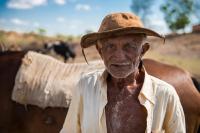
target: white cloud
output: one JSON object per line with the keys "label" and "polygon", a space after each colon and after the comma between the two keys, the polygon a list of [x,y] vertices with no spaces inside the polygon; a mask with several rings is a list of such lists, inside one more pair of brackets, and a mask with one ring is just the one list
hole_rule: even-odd
{"label": "white cloud", "polygon": [[28,25],[28,22],[17,18],[13,18],[12,20],[11,18],[11,23],[16,24],[14,25],[19,25],[24,26]]}
{"label": "white cloud", "polygon": [[56,4],[63,5],[66,3],[66,0],[54,0]]}
{"label": "white cloud", "polygon": [[65,22],[65,18],[63,17],[59,17],[55,20],[58,22],[63,23]]}
{"label": "white cloud", "polygon": [[33,25],[33,27],[39,27],[40,25],[40,23],[38,22],[34,22]]}
{"label": "white cloud", "polygon": [[30,9],[37,6],[45,5],[47,2],[47,0],[10,0],[7,2],[7,6],[8,8],[19,9]]}
{"label": "white cloud", "polygon": [[92,9],[91,8],[90,5],[86,4],[77,4],[75,7],[75,9],[79,11],[80,10],[84,11],[88,11]]}

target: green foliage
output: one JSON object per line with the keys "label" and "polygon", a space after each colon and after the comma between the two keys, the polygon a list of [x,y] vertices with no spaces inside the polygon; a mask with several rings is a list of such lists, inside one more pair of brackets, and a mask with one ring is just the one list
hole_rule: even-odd
{"label": "green foliage", "polygon": [[39,35],[44,36],[46,34],[46,30],[43,28],[38,28],[37,31]]}
{"label": "green foliage", "polygon": [[152,8],[151,8],[153,5],[155,1],[156,0],[132,0],[131,10],[137,15],[140,16],[140,17],[145,25],[147,24],[148,18],[147,20],[148,16],[152,13]]}
{"label": "green foliage", "polygon": [[162,5],[161,6],[161,10],[164,14],[165,17],[164,17],[167,24],[170,29],[174,32],[178,31],[176,30],[184,29],[190,22],[190,16],[192,12],[193,4],[193,0],[168,0]]}
{"label": "green foliage", "polygon": [[46,30],[43,28],[38,28],[37,31],[39,35],[38,38],[39,40],[44,41],[44,35],[46,34]]}

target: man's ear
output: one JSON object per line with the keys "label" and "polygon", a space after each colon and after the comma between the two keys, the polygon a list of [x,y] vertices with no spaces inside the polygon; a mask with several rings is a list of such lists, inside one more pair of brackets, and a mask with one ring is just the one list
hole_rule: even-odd
{"label": "man's ear", "polygon": [[150,46],[148,42],[147,41],[144,45],[143,43],[142,50],[141,56],[142,54],[142,56],[149,50]]}

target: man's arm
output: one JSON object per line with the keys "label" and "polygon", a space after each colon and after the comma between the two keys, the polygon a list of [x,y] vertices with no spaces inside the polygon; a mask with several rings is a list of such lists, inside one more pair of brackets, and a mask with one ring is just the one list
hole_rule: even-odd
{"label": "man's arm", "polygon": [[65,121],[63,125],[63,127],[61,131],[59,132],[62,133],[81,133],[80,117],[81,113],[82,105],[82,99],[80,87],[80,81],[77,86],[74,90],[72,97],[72,100],[70,105],[69,108]]}
{"label": "man's arm", "polygon": [[170,93],[167,106],[166,115],[164,123],[164,126],[166,133],[184,133],[186,132],[185,119],[185,118],[182,106],[180,102],[180,100],[177,93],[176,92],[174,88],[173,89]]}

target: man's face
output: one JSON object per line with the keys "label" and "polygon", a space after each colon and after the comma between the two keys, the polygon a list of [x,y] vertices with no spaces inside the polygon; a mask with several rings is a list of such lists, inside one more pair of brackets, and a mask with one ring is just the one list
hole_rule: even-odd
{"label": "man's face", "polygon": [[100,40],[98,45],[101,45],[101,48],[98,48],[98,50],[103,60],[107,70],[113,77],[118,78],[124,78],[126,77],[137,70],[139,65],[141,56],[142,56],[142,52],[143,48],[142,45],[144,42],[144,36],[142,35],[126,35],[122,36],[105,39]]}

